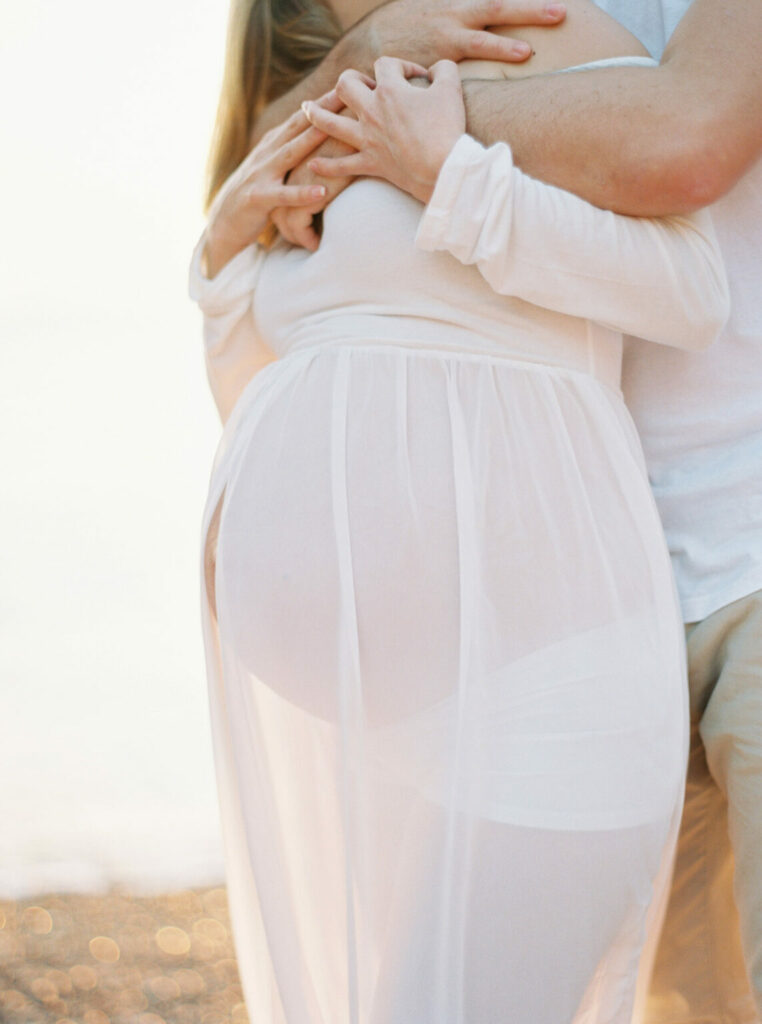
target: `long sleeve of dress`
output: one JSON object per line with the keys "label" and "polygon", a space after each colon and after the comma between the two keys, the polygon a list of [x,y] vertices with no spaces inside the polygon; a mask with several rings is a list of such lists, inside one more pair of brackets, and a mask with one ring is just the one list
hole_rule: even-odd
{"label": "long sleeve of dress", "polygon": [[212,280],[203,273],[202,256],[206,240],[204,232],[194,249],[189,270],[189,295],[198,304],[203,314],[203,329],[204,351],[207,374],[212,394],[224,424],[240,394],[255,374],[276,357],[258,335],[252,312],[253,294],[266,252],[256,244],[248,246],[229,261]]}
{"label": "long sleeve of dress", "polygon": [[589,319],[631,335],[688,350],[702,350],[717,337],[729,314],[729,291],[722,258],[708,212],[660,218],[628,217],[600,209],[575,195],[527,176],[514,166],[510,147],[502,142],[487,149],[466,134],[456,144],[443,165],[432,196],[419,223],[416,244],[425,251],[447,250],[464,264],[475,264],[494,290],[560,312]]}

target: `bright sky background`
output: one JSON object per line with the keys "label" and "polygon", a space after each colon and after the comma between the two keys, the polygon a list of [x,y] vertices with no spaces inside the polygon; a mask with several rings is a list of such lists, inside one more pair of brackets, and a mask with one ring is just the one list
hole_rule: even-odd
{"label": "bright sky background", "polygon": [[48,888],[98,885],[116,877],[146,888],[222,878],[199,614],[198,556],[200,519],[211,460],[220,429],[204,378],[198,313],[187,298],[187,261],[202,224],[202,174],[221,76],[227,2],[133,0],[126,4],[77,0],[7,0],[0,14],[0,185],[4,210],[0,268],[0,529],[0,892],[0,897]]}

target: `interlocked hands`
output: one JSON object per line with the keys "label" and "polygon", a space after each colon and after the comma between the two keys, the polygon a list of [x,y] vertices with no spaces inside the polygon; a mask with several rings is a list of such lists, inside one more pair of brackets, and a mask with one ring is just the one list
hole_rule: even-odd
{"label": "interlocked hands", "polygon": [[[439,61],[429,69],[396,58],[382,57],[374,65],[375,80],[357,71],[344,71],[333,91],[314,103],[304,103],[303,108],[312,125],[356,151],[349,155],[334,158],[318,157],[308,161],[309,169],[323,177],[371,176],[383,178],[425,203],[430,197],[442,165],[456,141],[465,132],[466,116],[459,74],[455,63],[448,60]],[[426,79],[432,84],[426,89],[415,88],[409,81],[413,77]],[[335,113],[336,99],[354,116],[348,117]]]}
{"label": "interlocked hands", "polygon": [[[347,34],[342,41],[349,56],[347,63],[370,73],[376,58],[391,55],[426,67],[443,58],[457,62],[466,58],[514,63],[526,61],[532,51],[526,42],[489,31],[497,27],[543,26],[550,28],[564,22],[565,4],[546,0],[392,0],[374,10]],[[322,210],[352,181],[352,176],[338,177],[336,167],[331,178],[322,178],[310,171],[305,161],[290,174],[289,182],[302,185],[323,183],[327,189],[325,197],[310,208],[285,208],[273,211],[272,220],[286,240],[313,250],[317,248],[319,239],[312,225],[313,214]],[[353,149],[336,137],[323,144],[318,153],[321,158],[351,155]]]}
{"label": "interlocked hands", "polygon": [[[269,223],[271,212],[278,207],[315,209],[315,204],[324,201],[327,190],[324,184],[295,185],[285,183],[286,174],[314,151],[326,138],[325,134],[310,125],[303,111],[299,110],[282,124],[267,133],[223,184],[209,211],[204,258],[208,277],[214,277],[231,258],[260,237]],[[340,109],[343,103],[332,96],[324,101]]]}

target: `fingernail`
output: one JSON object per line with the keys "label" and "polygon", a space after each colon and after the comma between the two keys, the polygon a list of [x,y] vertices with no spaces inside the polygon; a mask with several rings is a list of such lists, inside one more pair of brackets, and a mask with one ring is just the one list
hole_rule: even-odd
{"label": "fingernail", "polygon": [[310,189],[310,194],[318,198],[325,196],[326,192],[326,186],[315,186]]}
{"label": "fingernail", "polygon": [[301,108],[304,114],[309,118],[311,105],[310,101],[302,101]]}
{"label": "fingernail", "polygon": [[543,14],[550,19],[555,19],[565,14],[566,8],[564,4],[554,3],[545,6]]}
{"label": "fingernail", "polygon": [[520,56],[525,56],[530,53],[531,49],[530,45],[525,42],[517,42],[512,48],[513,55]]}

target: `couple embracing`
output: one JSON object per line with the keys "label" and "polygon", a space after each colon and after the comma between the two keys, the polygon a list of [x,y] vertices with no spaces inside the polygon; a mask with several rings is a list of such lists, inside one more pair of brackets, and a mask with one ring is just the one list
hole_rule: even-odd
{"label": "couple embracing", "polygon": [[[762,1004],[762,678],[762,358],[762,306],[755,281],[762,215],[762,80],[754,56],[762,15],[754,5],[711,0],[549,5],[503,0],[453,6],[398,0],[377,8],[363,0],[235,0],[212,164],[209,221],[191,260],[191,292],[202,308],[208,376],[224,425],[203,522],[203,621],[231,915],[247,1008],[255,1024],[623,1024],[632,1020],[753,1023]],[[733,845],[739,924],[728,886]]]}

